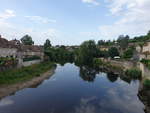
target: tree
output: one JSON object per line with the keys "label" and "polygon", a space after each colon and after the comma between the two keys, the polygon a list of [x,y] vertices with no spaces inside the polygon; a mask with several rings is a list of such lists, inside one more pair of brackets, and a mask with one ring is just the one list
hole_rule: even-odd
{"label": "tree", "polygon": [[103,40],[99,40],[98,43],[99,46],[105,45],[105,41]]}
{"label": "tree", "polygon": [[125,35],[120,35],[118,38],[117,42],[118,42],[122,50],[123,49],[124,49],[128,47],[129,37],[128,35],[124,36]]}
{"label": "tree", "polygon": [[27,35],[26,35],[21,38],[21,42],[25,45],[33,45],[34,43],[34,41],[33,41],[31,36]]}
{"label": "tree", "polygon": [[44,44],[44,50],[45,50],[51,47],[52,46],[50,40],[48,38]]}
{"label": "tree", "polygon": [[108,51],[110,57],[113,58],[116,56],[119,56],[119,53],[117,48],[115,47],[111,47]]}
{"label": "tree", "polygon": [[130,48],[124,52],[123,57],[126,58],[132,58],[133,56],[134,49],[132,48]]}
{"label": "tree", "polygon": [[95,58],[97,56],[97,52],[98,50],[96,46],[95,41],[91,40],[87,41],[86,41],[82,43],[78,51],[77,56],[77,62],[80,66],[80,64],[83,65],[92,65],[93,63],[94,56]]}

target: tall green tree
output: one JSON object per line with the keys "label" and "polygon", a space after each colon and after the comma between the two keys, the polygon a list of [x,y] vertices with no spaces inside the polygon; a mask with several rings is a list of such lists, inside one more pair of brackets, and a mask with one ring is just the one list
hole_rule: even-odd
{"label": "tall green tree", "polygon": [[118,38],[117,42],[118,42],[121,48],[122,49],[126,49],[128,47],[129,37],[128,35],[124,36],[125,35],[120,35]]}
{"label": "tall green tree", "polygon": [[119,53],[117,48],[115,47],[111,47],[108,51],[110,57],[113,58],[116,56],[119,56]]}
{"label": "tall green tree", "polygon": [[51,47],[52,46],[50,40],[48,38],[44,44],[44,50],[45,50]]}
{"label": "tall green tree", "polygon": [[34,43],[34,41],[33,41],[31,36],[27,35],[26,35],[21,38],[21,42],[25,45],[33,45]]}
{"label": "tall green tree", "polygon": [[92,65],[93,64],[93,60],[95,56],[96,58],[97,54],[98,49],[97,49],[95,41],[91,40],[88,41],[86,41],[82,43],[78,51],[77,59],[77,63],[79,64],[86,65]]}

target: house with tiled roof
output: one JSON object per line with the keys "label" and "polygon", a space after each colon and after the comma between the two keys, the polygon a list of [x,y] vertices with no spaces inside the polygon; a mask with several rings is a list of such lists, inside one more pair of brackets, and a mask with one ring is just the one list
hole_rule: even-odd
{"label": "house with tiled roof", "polygon": [[42,47],[41,46],[33,45],[25,45],[21,44],[21,42],[20,41],[15,39],[10,41],[9,41],[6,39],[1,37],[1,34],[0,37],[0,57],[12,57],[17,59],[18,61],[18,65],[21,66],[27,66],[35,63],[39,63],[39,62],[43,61],[44,57],[44,52]]}
{"label": "house with tiled roof", "polygon": [[12,57],[16,58],[17,56],[17,51],[18,49],[12,44],[7,40],[6,39],[1,37],[1,34],[0,36],[0,57]]}
{"label": "house with tiled roof", "polygon": [[137,51],[139,55],[139,59],[141,60],[142,59],[150,59],[150,41],[145,42],[143,45],[137,45],[136,47],[136,51]]}

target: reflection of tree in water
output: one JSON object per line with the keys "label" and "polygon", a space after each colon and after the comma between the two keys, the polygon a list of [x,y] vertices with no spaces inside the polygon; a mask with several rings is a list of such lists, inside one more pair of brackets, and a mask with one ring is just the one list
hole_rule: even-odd
{"label": "reflection of tree in water", "polygon": [[90,67],[82,66],[84,67],[80,67],[80,77],[84,80],[90,82],[94,82],[96,75],[98,72],[97,70]]}
{"label": "reflection of tree in water", "polygon": [[109,73],[107,74],[107,78],[110,82],[114,82],[117,81],[118,77],[118,75],[115,75],[111,73]]}
{"label": "reflection of tree in water", "polygon": [[150,90],[145,88],[142,88],[139,92],[138,94],[139,98],[143,103],[145,106],[145,113],[150,113]]}

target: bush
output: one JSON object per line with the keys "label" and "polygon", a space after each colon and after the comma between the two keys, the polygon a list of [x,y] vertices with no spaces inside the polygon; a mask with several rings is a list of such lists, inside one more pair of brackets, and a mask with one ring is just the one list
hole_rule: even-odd
{"label": "bush", "polygon": [[41,58],[38,56],[30,56],[32,57],[23,58],[23,62],[36,60],[40,60]]}
{"label": "bush", "polygon": [[127,69],[125,72],[126,75],[132,77],[130,78],[136,79],[141,78],[142,74],[142,71],[136,68],[131,68],[133,69]]}
{"label": "bush", "polygon": [[[10,64],[11,66],[11,64],[15,64],[17,61],[15,58],[11,57],[0,57],[0,66],[6,66],[6,64]],[[12,63],[10,63],[10,62],[11,62]]]}
{"label": "bush", "polygon": [[96,67],[97,67],[103,64],[102,60],[97,58],[94,58],[93,62],[93,66]]}
{"label": "bush", "polygon": [[150,60],[146,59],[142,59],[141,62],[144,64],[150,69]]}
{"label": "bush", "polygon": [[124,58],[132,58],[133,56],[133,51],[135,51],[131,48],[130,48],[124,52],[123,57]]}
{"label": "bush", "polygon": [[150,89],[150,80],[146,79],[143,84],[144,86],[145,87]]}

